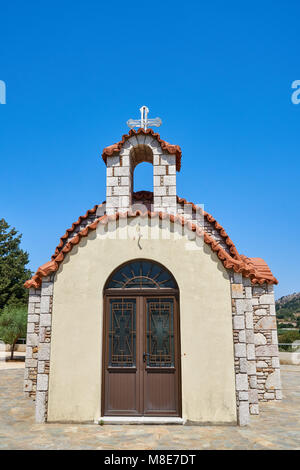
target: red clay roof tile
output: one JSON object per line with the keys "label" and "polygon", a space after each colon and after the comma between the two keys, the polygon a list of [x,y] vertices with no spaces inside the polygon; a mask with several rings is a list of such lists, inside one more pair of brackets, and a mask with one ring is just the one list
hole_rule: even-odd
{"label": "red clay roof tile", "polygon": [[130,211],[123,214],[119,213],[110,216],[105,215],[99,218],[79,232],[76,236],[69,240],[56,257],[51,261],[41,266],[33,277],[23,285],[27,288],[36,288],[40,287],[42,278],[49,275],[57,270],[64,258],[65,254],[71,251],[74,245],[78,244],[82,237],[87,236],[90,231],[95,230],[99,223],[106,224],[111,220],[118,220],[119,218],[140,216],[149,218],[156,217],[163,219],[169,218],[174,223],[179,223],[182,225],[187,225],[189,229],[195,232],[199,236],[203,236],[205,243],[209,244],[211,248],[217,255],[222,262],[225,268],[232,269],[236,272],[240,273],[244,276],[250,278],[253,284],[260,283],[277,284],[278,282],[269,269],[264,261],[259,258],[248,258],[242,255],[238,255],[240,259],[235,259],[222,248],[217,241],[195,224],[178,215],[174,216],[163,212],[155,213],[149,211],[145,212],[138,211],[132,212]]}
{"label": "red clay roof tile", "polygon": [[190,202],[189,202],[185,199],[178,196],[177,197],[177,202],[183,204],[191,205],[193,210],[196,211],[197,209],[201,211],[203,215],[209,222],[214,224],[215,228],[219,231],[219,234],[223,237],[226,244],[229,248],[230,253],[232,254],[234,258],[239,259],[240,259],[240,256],[234,244],[227,234],[225,230],[216,220],[212,215],[202,209],[197,207],[194,203]]}
{"label": "red clay roof tile", "polygon": [[[225,243],[228,247],[230,254],[236,259],[240,259],[240,256],[234,244],[227,234],[223,227],[218,223],[212,215],[205,211],[201,208],[197,208],[195,204],[177,196],[177,202],[180,204],[184,204],[191,205],[193,211],[200,210],[203,214],[203,215],[210,223],[214,224],[215,229],[219,232],[220,236],[223,238]],[[96,213],[98,207],[104,206],[105,202],[104,200],[103,203],[98,206],[96,205],[91,209],[86,212],[83,216],[80,216],[76,222],[74,222],[70,228],[66,230],[65,234],[60,238],[60,241],[56,248],[54,253],[50,259],[54,259],[59,253],[64,245],[66,241],[75,229],[86,219],[91,215]],[[153,201],[153,192],[147,191],[141,190],[143,191],[133,192],[133,199],[139,201],[145,200],[149,201]]]}
{"label": "red clay roof tile", "polygon": [[102,157],[106,165],[107,156],[111,156],[119,152],[124,144],[130,137],[141,134],[150,135],[156,139],[160,144],[162,149],[171,154],[176,154],[176,170],[180,172],[181,164],[181,160],[182,152],[180,146],[176,145],[169,144],[169,143],[161,139],[159,134],[154,132],[153,129],[149,129],[145,130],[141,128],[137,130],[131,129],[128,134],[123,134],[121,141],[118,142],[112,145],[108,146],[103,150]]}
{"label": "red clay roof tile", "polygon": [[95,205],[92,209],[88,210],[83,216],[80,216],[76,222],[74,222],[70,228],[66,230],[65,234],[60,238],[60,241],[56,248],[54,253],[51,258],[52,259],[53,259],[59,254],[60,250],[64,245],[65,240],[66,240],[75,229],[75,228],[81,224],[83,220],[87,219],[90,215],[95,214],[99,205]]}
{"label": "red clay roof tile", "polygon": [[[244,255],[241,255],[242,260],[248,264],[249,266],[254,268],[261,278],[270,279],[268,280],[273,280],[275,279],[269,267],[265,261],[261,258],[250,258]],[[255,281],[254,279],[253,283],[257,283],[256,279]],[[275,283],[276,284],[278,283],[277,278]]]}

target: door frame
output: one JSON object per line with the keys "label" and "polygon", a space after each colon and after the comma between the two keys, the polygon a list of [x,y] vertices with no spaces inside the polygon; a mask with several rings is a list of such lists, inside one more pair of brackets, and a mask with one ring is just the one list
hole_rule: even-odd
{"label": "door frame", "polygon": [[[102,344],[102,360],[101,383],[101,416],[104,416],[105,408],[105,389],[106,357],[108,342],[107,327],[108,329],[107,320],[109,309],[109,299],[113,297],[131,298],[140,297],[155,297],[161,298],[169,296],[174,297],[174,309],[176,312],[176,321],[174,324],[174,335],[175,337],[174,348],[177,353],[178,373],[177,385],[178,409],[178,417],[182,417],[182,390],[181,355],[181,339],[180,320],[179,297],[179,289],[158,289],[150,288],[148,289],[108,289],[104,290],[103,299]],[[145,326],[146,309],[143,307],[143,322]],[[139,341],[145,341],[145,331],[142,331],[143,338],[139,338]],[[175,416],[169,413],[163,414],[163,413],[158,416]],[[118,413],[118,416],[129,416],[126,414]],[[142,416],[156,416],[150,413]],[[143,385],[143,394],[142,398],[144,401],[144,382]],[[142,371],[143,375],[144,378],[144,371]],[[145,305],[145,298],[143,303]]]}

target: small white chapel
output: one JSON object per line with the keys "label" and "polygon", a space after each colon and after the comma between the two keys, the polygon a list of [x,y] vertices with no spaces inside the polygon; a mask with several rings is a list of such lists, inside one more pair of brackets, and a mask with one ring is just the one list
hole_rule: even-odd
{"label": "small white chapel", "polygon": [[[142,106],[140,119],[127,121],[130,131],[117,142],[104,148],[101,159],[106,169],[106,201],[91,208],[68,228],[59,240],[52,256],[25,284],[29,292],[27,340],[24,385],[25,394],[35,401],[36,422],[125,423],[227,424],[245,426],[258,411],[262,402],[282,399],[274,294],[276,279],[264,259],[239,253],[227,232],[211,214],[176,193],[176,181],[184,161],[180,146],[167,143],[153,128],[162,124],[159,118],[149,119],[147,106]],[[145,191],[134,192],[134,171],[141,162],[148,162],[153,167],[153,192]]]}

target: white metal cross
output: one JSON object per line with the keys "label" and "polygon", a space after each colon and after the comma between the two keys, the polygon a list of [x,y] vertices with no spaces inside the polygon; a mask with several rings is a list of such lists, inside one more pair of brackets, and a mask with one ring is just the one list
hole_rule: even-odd
{"label": "white metal cross", "polygon": [[159,127],[162,123],[162,122],[160,118],[148,119],[148,116],[149,110],[147,106],[142,106],[140,109],[141,115],[141,119],[139,120],[129,119],[127,122],[128,127],[131,128],[137,127],[142,128],[145,130],[150,126],[152,126]]}

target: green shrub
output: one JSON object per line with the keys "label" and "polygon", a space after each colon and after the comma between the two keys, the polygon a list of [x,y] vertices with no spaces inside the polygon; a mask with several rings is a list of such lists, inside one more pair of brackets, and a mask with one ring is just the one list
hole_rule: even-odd
{"label": "green shrub", "polygon": [[5,307],[0,315],[0,339],[5,343],[11,345],[11,359],[13,359],[14,351],[16,343],[18,339],[26,336],[27,318],[27,314],[26,307],[16,305],[12,306],[7,306]]}
{"label": "green shrub", "polygon": [[[294,330],[296,331],[290,331],[282,333],[284,334],[279,334],[278,338],[278,342],[281,343],[291,343],[291,344],[295,341],[300,340],[300,334],[299,330]],[[284,351],[293,352],[294,350],[292,346],[284,345],[285,346],[280,346],[280,350]]]}

